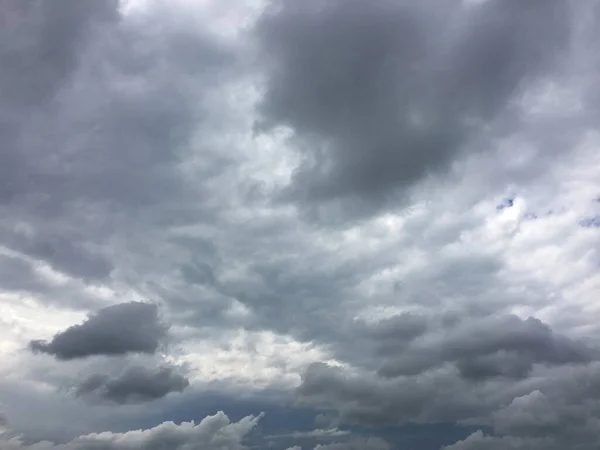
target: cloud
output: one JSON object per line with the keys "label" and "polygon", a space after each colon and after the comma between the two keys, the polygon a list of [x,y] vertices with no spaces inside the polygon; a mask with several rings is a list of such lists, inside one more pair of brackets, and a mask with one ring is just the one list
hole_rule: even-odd
{"label": "cloud", "polygon": [[[375,437],[369,437],[367,438],[357,438],[349,440],[345,442],[326,444],[319,444],[312,448],[314,450],[384,450],[388,450],[392,447],[385,440]],[[286,450],[302,450],[302,447],[298,446],[290,447]]]}
{"label": "cloud", "polygon": [[412,376],[403,376],[392,380],[378,377],[372,373],[347,370],[320,364],[309,367],[298,390],[299,395],[307,402],[324,408],[337,410],[343,423],[358,423],[374,425],[414,422],[425,423],[447,422],[476,424],[491,428],[492,433],[480,431],[443,449],[447,450],[480,449],[557,449],[573,446],[586,450],[595,448],[600,439],[600,419],[598,415],[600,400],[597,389],[598,361],[586,364],[570,365],[538,369],[532,376],[519,380],[481,379],[473,380],[456,370],[441,369]]}
{"label": "cloud", "polygon": [[540,439],[523,439],[510,436],[506,437],[485,436],[480,430],[465,439],[449,446],[444,446],[443,450],[540,450],[544,449],[551,450],[558,449],[550,439],[538,438]]}
{"label": "cloud", "polygon": [[[192,144],[204,124],[219,122],[222,112],[212,97],[217,87],[225,83],[238,58],[227,45],[216,38],[177,21],[178,14],[149,13],[135,20],[125,20],[118,0],[67,1],[51,6],[41,0],[24,3],[3,0],[1,14],[5,24],[0,51],[3,66],[7,67],[0,79],[2,107],[0,121],[2,139],[0,208],[10,220],[0,225],[0,245],[45,262],[61,273],[97,283],[108,280],[114,267],[115,230],[147,230],[151,223],[183,212],[185,202],[200,195],[203,186],[191,187],[185,183],[180,164],[183,158],[201,149]],[[210,148],[203,152],[203,170],[223,170],[229,158]],[[159,22],[158,15],[162,19],[160,36],[149,31]]]}
{"label": "cloud", "polygon": [[[379,371],[381,375],[388,377],[415,374],[443,364],[447,362],[455,362],[462,376],[476,380],[496,376],[503,376],[511,378],[522,378],[527,376],[535,364],[559,365],[590,362],[597,356],[594,351],[582,343],[575,342],[564,336],[556,335],[547,325],[532,317],[525,320],[518,317],[497,315],[490,317],[471,317],[459,319],[459,323],[445,326],[438,322],[436,331],[409,346],[406,351],[391,349],[395,354],[385,361]],[[402,340],[403,328],[398,329],[398,340]]]}
{"label": "cloud", "polygon": [[287,194],[296,201],[313,203],[342,200],[349,214],[358,214],[357,207],[367,211],[382,204],[399,189],[408,188],[429,175],[446,172],[458,157],[479,147],[484,130],[510,108],[510,102],[520,95],[527,84],[556,67],[568,46],[569,13],[564,2],[557,1],[521,3],[491,0],[470,8],[460,1],[446,3],[443,7],[434,2],[380,2],[375,6],[358,1],[334,1],[324,5],[316,0],[298,3],[291,1],[274,2],[258,23],[256,33],[264,51],[267,70],[266,94],[260,108],[264,127],[287,126],[294,131],[302,161],[294,175]]}
{"label": "cloud", "polygon": [[383,349],[377,352],[381,366],[378,370],[361,369],[349,370],[322,364],[311,365],[306,371],[298,390],[299,396],[310,404],[337,410],[345,420],[351,423],[378,424],[439,421],[459,422],[492,413],[506,401],[510,401],[522,389],[531,389],[531,372],[576,367],[584,368],[598,358],[597,351],[585,345],[553,333],[549,327],[536,319],[523,320],[513,316],[493,316],[489,317],[448,318],[436,322],[431,332],[408,344],[402,345],[403,334],[398,335],[399,346],[389,346],[389,327]]}
{"label": "cloud", "polygon": [[380,438],[374,437],[369,437],[371,438],[357,439],[342,443],[324,444],[320,444],[313,448],[316,450],[357,450],[361,449],[368,450],[389,450],[391,447],[387,442]]}
{"label": "cloud", "polygon": [[308,431],[296,431],[291,433],[278,435],[272,435],[268,437],[271,438],[320,438],[324,439],[335,438],[339,436],[343,436],[351,433],[346,430],[340,430],[336,428],[332,428],[330,429],[316,429]]}
{"label": "cloud", "polygon": [[[135,446],[157,423],[195,421],[216,410],[226,410],[234,427],[241,417],[268,410],[266,418],[246,436],[246,444],[264,448],[270,436],[286,435],[272,444],[313,448],[319,442],[365,448],[367,435],[385,439],[391,447],[439,450],[442,445],[512,448],[597,448],[598,272],[598,177],[599,33],[597,0],[377,1],[212,0],[201,2],[70,0],[59,2],[0,0],[0,315],[0,398],[22,447],[47,438],[57,449],[86,448],[80,437],[106,429],[90,446]],[[313,428],[351,433],[318,442]],[[187,436],[187,426],[167,425],[154,431]]]}
{"label": "cloud", "polygon": [[98,355],[121,355],[129,353],[153,353],[157,350],[162,339],[166,336],[167,328],[160,320],[157,305],[143,302],[130,302],[110,306],[102,309],[91,315],[81,324],[72,326],[63,331],[58,333],[49,341],[35,340],[30,342],[30,349],[35,352],[51,354],[60,360],[68,360]]}
{"label": "cloud", "polygon": [[65,444],[56,444],[45,442],[29,445],[23,443],[17,439],[8,439],[0,440],[3,450],[88,450],[92,448],[101,448],[107,450],[129,450],[155,448],[167,448],[177,450],[186,450],[192,448],[200,448],[208,450],[240,450],[244,448],[242,442],[245,436],[256,427],[261,416],[247,416],[237,422],[233,422],[221,411],[212,416],[207,416],[198,423],[190,422],[184,422],[178,425],[172,422],[165,422],[153,428],[142,430],[132,430],[125,433],[114,433],[108,432],[92,434],[81,436]]}
{"label": "cloud", "polygon": [[90,395],[119,404],[147,402],[161,398],[172,392],[182,392],[190,385],[187,378],[177,373],[170,367],[163,367],[153,371],[141,366],[128,367],[123,373],[115,377],[99,374],[90,375],[77,386],[76,396],[86,396]]}

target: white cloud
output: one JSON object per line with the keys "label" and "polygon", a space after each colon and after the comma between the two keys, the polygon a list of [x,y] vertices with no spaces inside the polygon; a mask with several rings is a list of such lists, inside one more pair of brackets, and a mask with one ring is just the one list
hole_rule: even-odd
{"label": "white cloud", "polygon": [[18,437],[0,436],[0,443],[3,449],[10,450],[86,450],[94,448],[100,448],[110,450],[130,450],[152,448],[162,448],[166,446],[174,450],[189,450],[199,448],[210,450],[240,450],[244,448],[242,442],[244,438],[258,423],[260,416],[255,417],[251,416],[246,417],[237,422],[232,422],[222,411],[212,416],[207,416],[198,423],[190,422],[185,422],[178,425],[171,422],[165,422],[153,428],[144,430],[132,430],[125,433],[115,433],[107,432],[90,434],[78,437],[66,444],[54,444],[50,442],[41,442],[31,445],[24,444]]}

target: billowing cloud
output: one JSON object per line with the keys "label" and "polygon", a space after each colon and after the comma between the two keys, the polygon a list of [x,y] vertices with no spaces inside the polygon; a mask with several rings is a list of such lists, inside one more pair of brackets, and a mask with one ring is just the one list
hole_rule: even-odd
{"label": "billowing cloud", "polygon": [[[559,346],[551,352],[552,358],[539,356],[547,351],[544,347],[536,348],[537,356],[527,355],[528,344],[519,340],[526,336],[513,329],[509,334],[510,327],[505,326],[500,336],[506,336],[506,345],[516,338],[521,354],[493,348],[487,353],[470,352],[466,350],[483,350],[493,339],[487,342],[483,334],[479,339],[468,339],[475,346],[465,350],[459,341],[452,340],[452,331],[445,331],[450,337],[446,343],[438,342],[428,350],[424,348],[408,357],[392,359],[392,363],[384,363],[384,370],[378,374],[367,370],[351,372],[341,368],[323,364],[311,365],[304,374],[298,393],[305,401],[325,408],[337,410],[344,421],[352,423],[378,424],[443,421],[457,422],[474,420],[492,414],[499,414],[498,419],[505,417],[518,417],[515,413],[495,412],[517,396],[528,394],[536,386],[541,386],[547,376],[569,367],[584,374],[596,358],[585,346],[566,340],[568,351]],[[462,355],[457,360],[445,359],[445,348]],[[487,336],[492,337],[495,330],[484,320],[482,324],[487,324]],[[539,376],[528,378],[533,368]],[[396,368],[393,374],[389,366]],[[548,361],[557,357],[553,364]],[[557,385],[551,384],[553,390]],[[523,424],[527,421],[516,421]]]}
{"label": "billowing cloud", "polygon": [[[379,372],[387,377],[416,374],[447,362],[454,362],[463,377],[474,379],[498,376],[513,378],[522,378],[528,375],[535,364],[559,365],[590,362],[598,355],[584,344],[575,342],[564,336],[556,335],[548,326],[537,319],[531,317],[525,320],[510,315],[490,317],[458,319],[459,324],[437,322],[435,331],[421,340],[415,342],[406,349],[391,348],[389,358],[383,364]],[[398,330],[398,341],[402,341],[404,329],[401,325]]]}
{"label": "billowing cloud", "polygon": [[65,444],[55,444],[48,442],[42,442],[32,445],[24,444],[16,438],[0,440],[3,450],[86,450],[99,448],[109,450],[127,450],[157,448],[167,448],[175,450],[185,450],[193,448],[200,448],[208,450],[240,450],[244,448],[242,444],[244,437],[257,426],[260,416],[247,416],[236,422],[232,422],[222,411],[212,416],[207,416],[198,423],[190,422],[185,422],[178,425],[172,422],[165,422],[153,428],[142,430],[132,430],[126,433],[116,433],[106,432],[81,436]]}
{"label": "billowing cloud", "polygon": [[172,367],[162,367],[156,370],[150,370],[141,366],[133,366],[128,368],[119,375],[115,377],[99,374],[90,375],[76,387],[76,396],[84,396],[91,395],[101,399],[120,404],[146,402],[161,398],[172,392],[182,392],[190,385],[187,378],[179,374]]}
{"label": "billowing cloud", "polygon": [[57,333],[50,341],[35,340],[30,342],[30,347],[33,352],[46,353],[54,356],[60,360],[68,360],[96,355],[121,355],[129,353],[155,353],[162,339],[166,336],[167,326],[161,322],[157,305],[143,302],[130,302],[106,307],[89,316],[82,324],[74,325],[61,332]]}
{"label": "billowing cloud", "polygon": [[[386,441],[380,438],[372,437],[366,438],[358,438],[347,441],[328,444],[319,444],[313,447],[312,450],[384,450],[388,450],[392,447]],[[286,448],[286,450],[302,450],[302,447],[298,446]]]}
{"label": "billowing cloud", "polygon": [[560,448],[555,446],[551,439],[545,438],[527,439],[523,439],[510,436],[504,437],[486,436],[480,430],[465,439],[449,446],[445,446],[442,450],[533,450],[543,450],[541,449],[554,450]]}
{"label": "billowing cloud", "polygon": [[269,69],[265,96],[260,110],[266,127],[286,126],[295,131],[303,161],[294,176],[289,191],[293,198],[315,202],[340,199],[360,200],[362,208],[380,204],[399,188],[409,187],[430,174],[447,170],[458,156],[481,146],[486,127],[509,109],[511,101],[530,83],[560,62],[568,43],[569,10],[563,1],[536,1],[523,3],[491,0],[474,7],[460,1],[443,3],[382,1],[375,6],[359,1],[307,2],[277,1],[258,23],[257,34],[264,48]]}
{"label": "billowing cloud", "polygon": [[509,380],[473,380],[463,377],[457,370],[443,370],[390,380],[367,374],[345,373],[344,369],[316,364],[307,370],[298,393],[306,400],[329,409],[337,409],[343,422],[371,424],[450,421],[477,424],[492,428],[494,433],[489,435],[480,431],[446,448],[449,449],[494,449],[498,448],[539,449],[557,449],[576,444],[585,450],[594,448],[600,438],[598,411],[600,400],[597,389],[598,362],[540,370],[533,377],[519,381]]}

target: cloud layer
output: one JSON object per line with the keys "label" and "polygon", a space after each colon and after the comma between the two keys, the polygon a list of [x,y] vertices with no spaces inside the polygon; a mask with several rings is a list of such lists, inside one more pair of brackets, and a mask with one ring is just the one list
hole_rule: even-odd
{"label": "cloud layer", "polygon": [[161,1],[147,0],[0,0],[0,397],[2,448],[63,450],[161,448],[388,449],[449,450],[598,448],[600,441],[598,290],[600,286],[598,150],[600,4],[599,0],[301,1],[287,0]]}

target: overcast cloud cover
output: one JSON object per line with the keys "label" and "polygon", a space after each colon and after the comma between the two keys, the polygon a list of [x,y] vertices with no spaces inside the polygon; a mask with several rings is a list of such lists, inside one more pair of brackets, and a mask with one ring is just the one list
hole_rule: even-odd
{"label": "overcast cloud cover", "polygon": [[287,450],[594,450],[600,448],[600,134],[600,0],[0,0],[0,450],[271,449]]}

